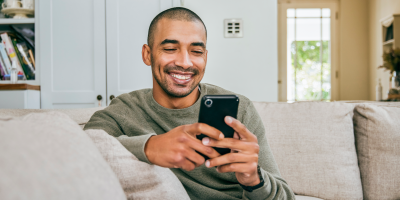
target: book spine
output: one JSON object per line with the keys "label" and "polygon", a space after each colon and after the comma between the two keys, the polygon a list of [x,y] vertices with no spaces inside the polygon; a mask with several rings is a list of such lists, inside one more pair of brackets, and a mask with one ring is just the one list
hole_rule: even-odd
{"label": "book spine", "polygon": [[32,62],[35,69],[36,69],[34,56],[32,50],[30,49],[28,50],[30,57],[30,58]]}
{"label": "book spine", "polygon": [[17,49],[16,51],[20,53],[23,60],[23,63],[28,66],[31,72],[33,72],[34,75],[35,73],[35,69],[34,69],[32,64],[29,58],[29,54],[25,51],[22,45],[18,43],[16,43]]}
{"label": "book spine", "polygon": [[24,72],[27,79],[28,80],[34,80],[34,72],[30,70],[29,66],[27,65],[23,62],[23,58],[20,51],[19,50],[17,46],[16,40],[14,39],[15,40],[11,40],[16,54],[19,62]]}
{"label": "book spine", "polygon": [[9,74],[10,73],[6,67],[2,58],[2,56],[0,56],[0,64],[3,69],[5,74]]}
{"label": "book spine", "polygon": [[10,58],[11,62],[15,62],[17,63],[17,67],[18,73],[22,73],[25,78],[26,78],[26,75],[25,75],[20,63],[19,62],[14,49],[11,41],[10,38],[7,33],[4,33],[0,35],[0,36],[8,54]]}
{"label": "book spine", "polygon": [[6,68],[9,73],[7,74],[11,73],[11,64],[8,56],[6,52],[5,47],[3,43],[0,43],[0,52],[2,60],[4,63],[5,68]]}
{"label": "book spine", "polygon": [[0,63],[0,80],[6,75],[7,75],[5,71],[5,69]]}

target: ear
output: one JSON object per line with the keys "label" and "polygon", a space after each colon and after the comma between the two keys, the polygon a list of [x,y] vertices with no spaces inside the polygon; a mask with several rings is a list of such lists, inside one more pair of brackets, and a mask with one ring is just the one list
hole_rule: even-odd
{"label": "ear", "polygon": [[142,57],[143,61],[147,66],[151,66],[151,54],[150,50],[151,51],[150,47],[146,44],[144,44],[142,48]]}

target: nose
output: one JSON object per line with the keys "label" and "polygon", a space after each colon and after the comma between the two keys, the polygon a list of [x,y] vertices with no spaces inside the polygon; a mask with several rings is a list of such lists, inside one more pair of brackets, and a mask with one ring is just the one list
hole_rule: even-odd
{"label": "nose", "polygon": [[175,65],[179,66],[185,69],[189,68],[193,66],[193,62],[192,64],[189,53],[186,51],[181,51],[178,55],[177,59],[176,60]]}

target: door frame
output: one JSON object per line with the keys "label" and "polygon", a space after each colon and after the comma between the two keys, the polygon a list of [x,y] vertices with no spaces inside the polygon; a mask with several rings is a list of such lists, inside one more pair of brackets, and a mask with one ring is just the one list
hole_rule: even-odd
{"label": "door frame", "polygon": [[287,9],[292,8],[331,8],[331,101],[340,100],[339,91],[339,62],[339,43],[340,45],[339,36],[339,0],[326,0],[322,2],[317,0],[289,0],[287,1],[278,1],[278,69],[278,97],[279,101],[283,102],[287,102],[287,34]]}

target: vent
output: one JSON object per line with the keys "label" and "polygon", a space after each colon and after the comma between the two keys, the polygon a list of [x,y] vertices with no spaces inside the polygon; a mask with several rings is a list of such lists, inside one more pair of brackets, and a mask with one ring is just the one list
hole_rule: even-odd
{"label": "vent", "polygon": [[243,37],[243,20],[241,19],[225,19],[224,22],[224,34],[225,38],[239,38]]}

